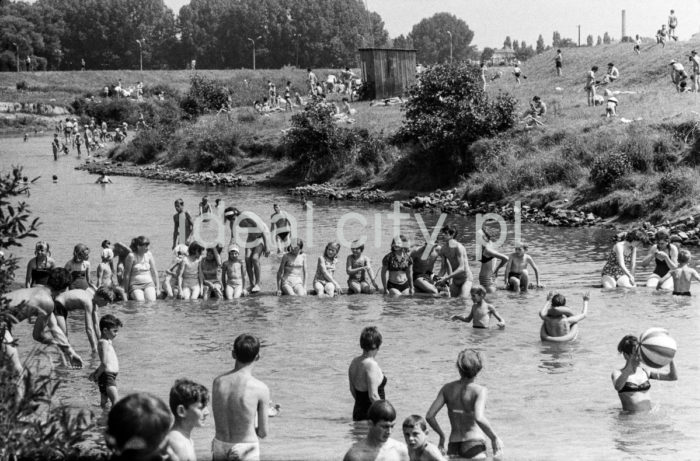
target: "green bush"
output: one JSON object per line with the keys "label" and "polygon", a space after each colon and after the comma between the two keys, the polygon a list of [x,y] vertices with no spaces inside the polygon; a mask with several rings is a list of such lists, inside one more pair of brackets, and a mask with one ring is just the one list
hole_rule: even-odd
{"label": "green bush", "polygon": [[228,89],[216,81],[199,74],[195,74],[191,79],[190,84],[190,89],[181,102],[181,109],[191,117],[197,117],[205,113],[212,111],[218,111],[221,107],[227,103],[230,94]]}
{"label": "green bush", "polygon": [[663,174],[659,180],[658,185],[659,192],[663,195],[670,196],[676,198],[695,195],[697,190],[697,171],[691,168],[682,167]]}
{"label": "green bush", "polygon": [[194,171],[210,171],[218,173],[228,172],[237,166],[237,162],[244,154],[240,147],[242,135],[239,128],[224,118],[218,117],[200,119],[197,123],[184,126],[174,134],[172,140],[167,144],[170,155],[168,162],[170,166],[184,168]]}
{"label": "green bush", "polygon": [[29,87],[26,81],[21,81],[16,83],[16,87],[17,91],[27,91]]}
{"label": "green bush", "polygon": [[615,184],[617,180],[625,175],[630,173],[632,166],[626,154],[621,152],[611,152],[597,157],[593,162],[590,172],[590,179],[597,189],[601,191],[610,190]]}

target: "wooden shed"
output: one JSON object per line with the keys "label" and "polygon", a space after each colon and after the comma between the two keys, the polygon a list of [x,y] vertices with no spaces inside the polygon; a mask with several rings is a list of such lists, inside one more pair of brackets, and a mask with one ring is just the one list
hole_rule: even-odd
{"label": "wooden shed", "polygon": [[408,49],[363,48],[359,50],[360,56],[360,63],[363,82],[367,82],[370,89],[370,98],[375,99],[389,98],[402,95],[406,89],[415,82],[416,74],[416,50]]}

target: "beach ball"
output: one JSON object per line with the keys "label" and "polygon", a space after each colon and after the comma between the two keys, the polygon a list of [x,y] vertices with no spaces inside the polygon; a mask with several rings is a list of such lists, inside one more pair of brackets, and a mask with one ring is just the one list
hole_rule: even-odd
{"label": "beach ball", "polygon": [[639,340],[640,344],[640,352],[641,358],[646,365],[655,368],[661,368],[670,363],[674,358],[677,348],[676,342],[668,333],[664,328],[650,328],[641,335]]}

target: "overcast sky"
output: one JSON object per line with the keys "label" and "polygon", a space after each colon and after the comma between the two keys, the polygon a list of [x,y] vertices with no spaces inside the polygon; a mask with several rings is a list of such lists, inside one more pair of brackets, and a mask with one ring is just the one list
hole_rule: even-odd
{"label": "overcast sky", "polygon": [[[679,22],[677,31],[681,40],[687,40],[691,35],[700,32],[700,0],[474,0],[365,0],[370,10],[380,14],[391,37],[408,33],[417,22],[438,12],[449,12],[464,20],[475,33],[473,43],[482,49],[486,47],[501,47],[506,36],[535,45],[538,35],[542,34],[546,44],[551,45],[553,31],[558,30],[564,38],[572,38],[576,43],[578,36],[577,26],[581,25],[581,42],[585,43],[587,35],[602,36],[607,31],[615,40],[621,37],[621,10],[626,10],[626,34],[653,37],[662,23],[666,23],[670,8],[675,9]],[[163,0],[176,12],[190,0]]]}

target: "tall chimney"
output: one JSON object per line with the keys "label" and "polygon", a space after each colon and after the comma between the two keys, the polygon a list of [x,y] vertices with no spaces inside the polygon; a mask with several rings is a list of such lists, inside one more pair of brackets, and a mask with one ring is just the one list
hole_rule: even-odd
{"label": "tall chimney", "polygon": [[625,38],[626,36],[626,11],[623,9],[621,13],[621,40]]}

